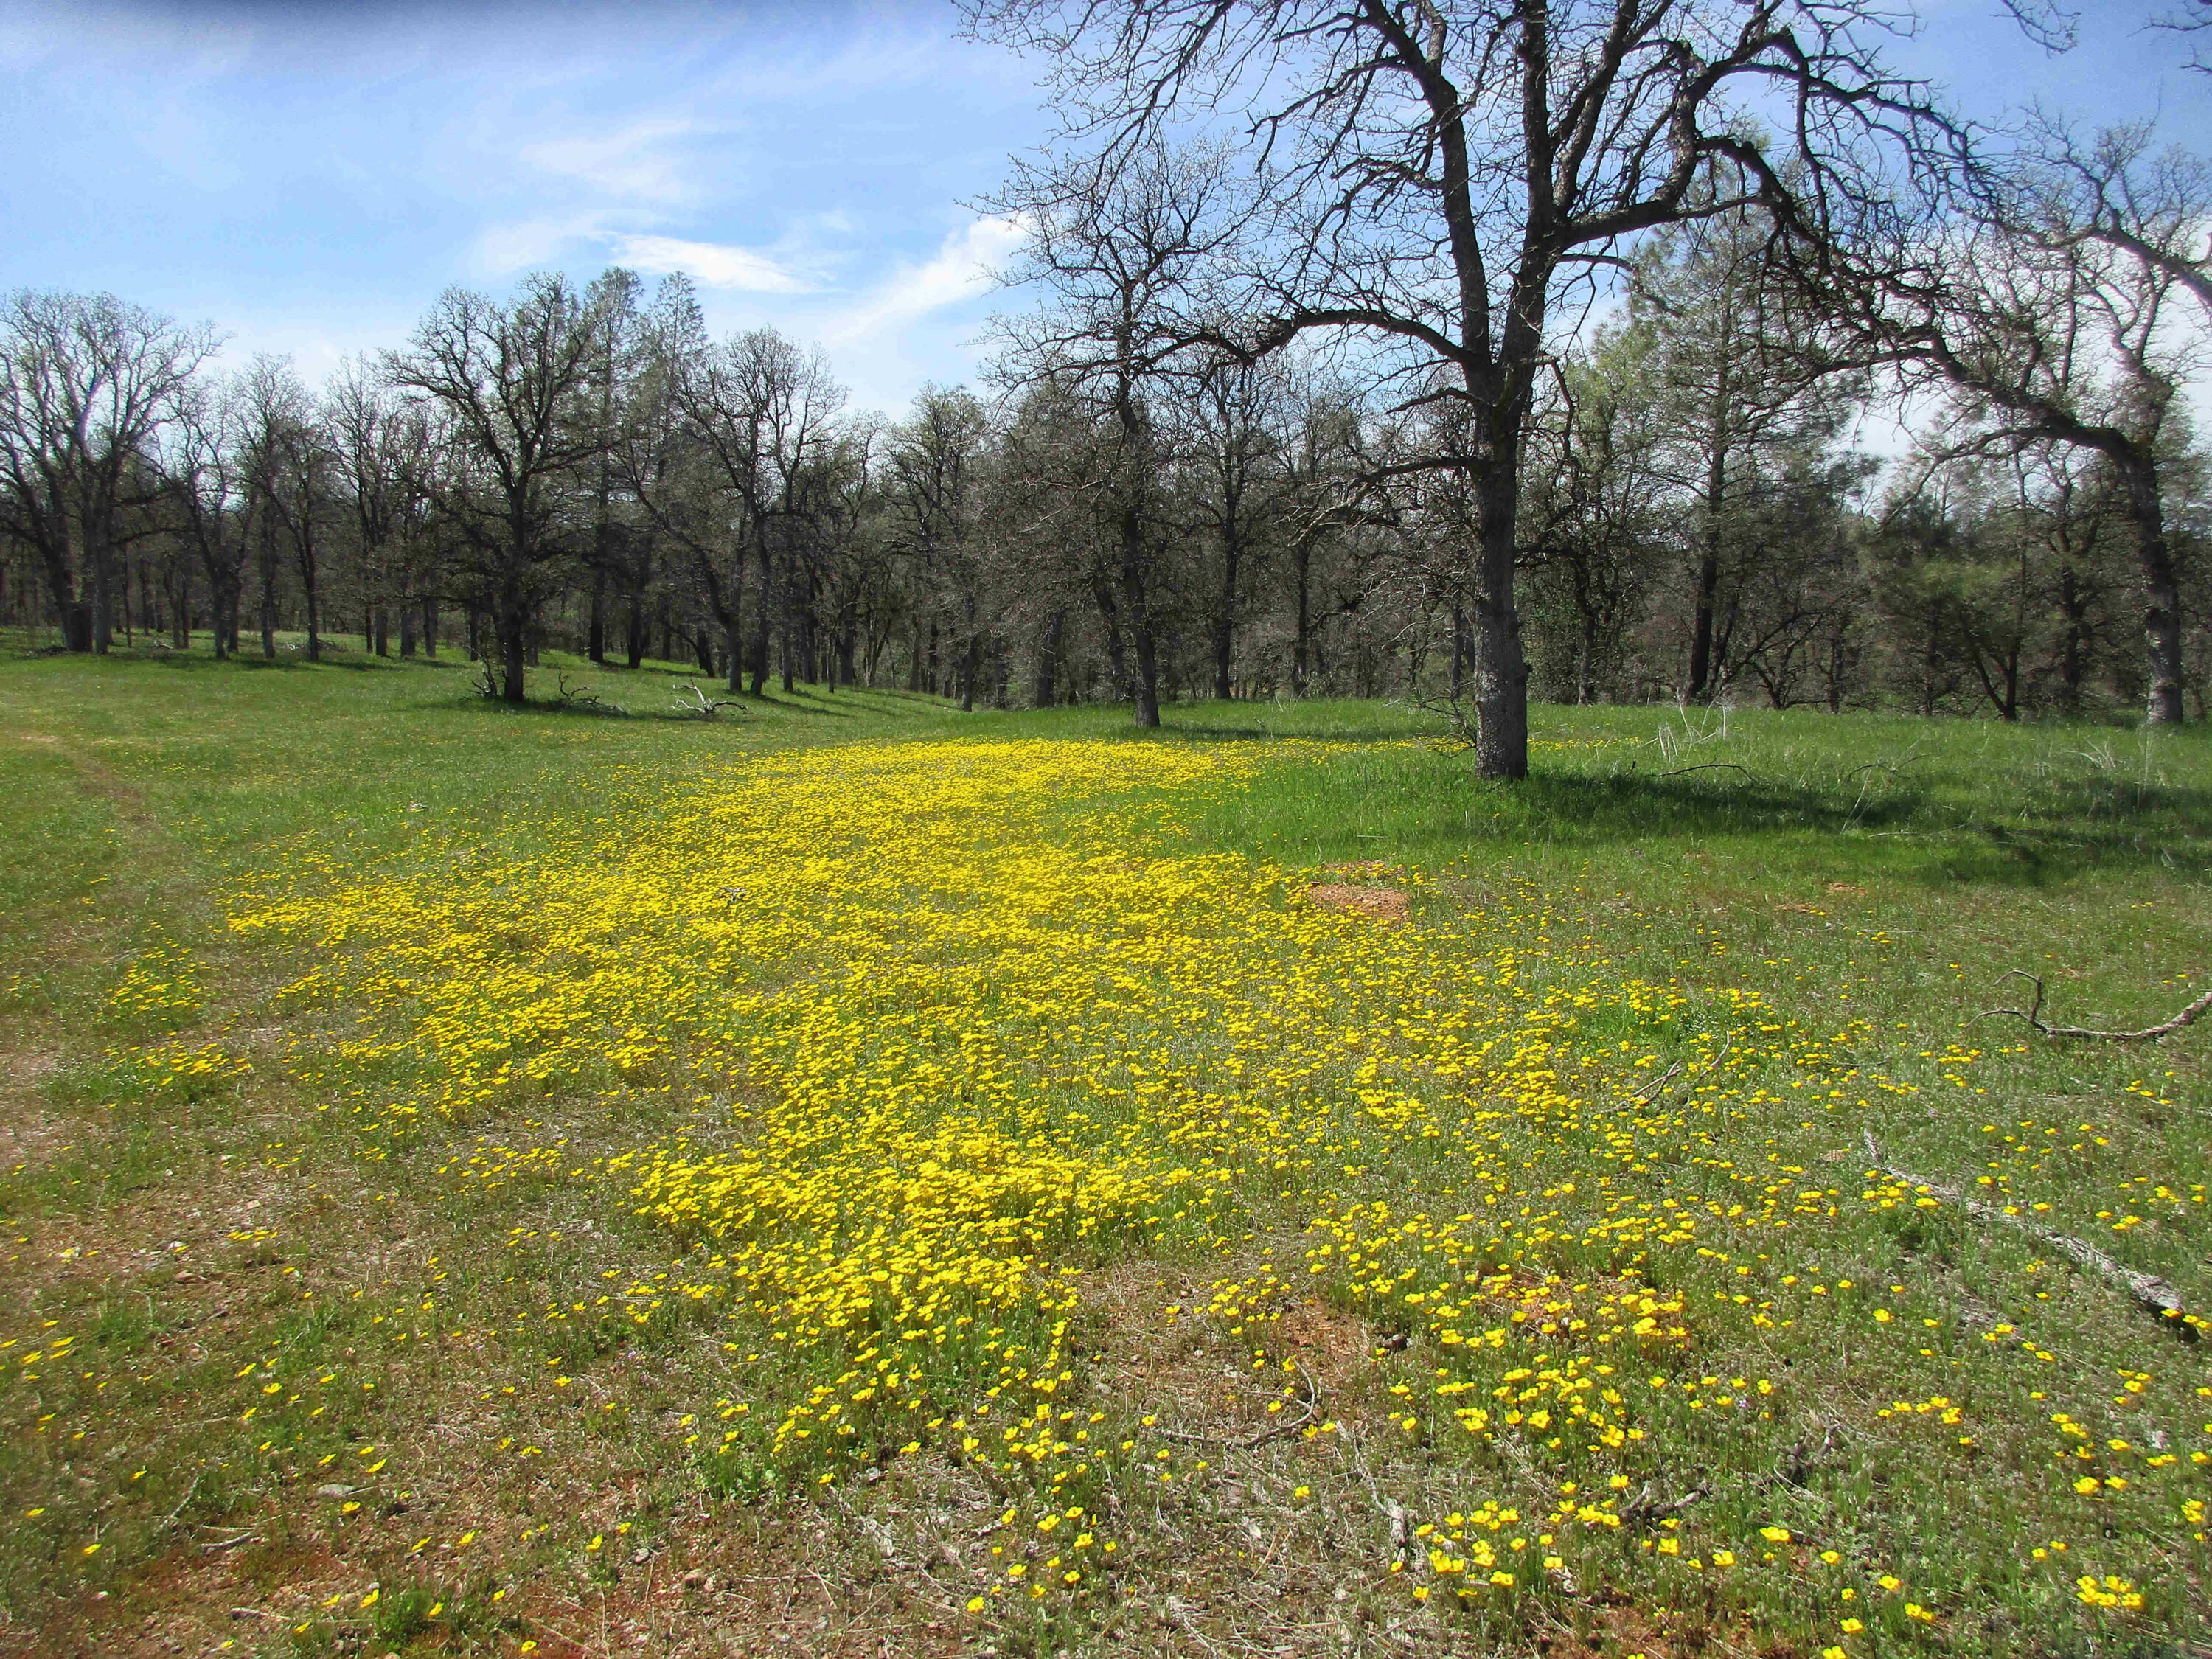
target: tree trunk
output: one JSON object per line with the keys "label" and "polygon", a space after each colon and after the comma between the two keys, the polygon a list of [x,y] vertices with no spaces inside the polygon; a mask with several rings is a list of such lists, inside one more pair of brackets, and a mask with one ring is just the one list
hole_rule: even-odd
{"label": "tree trunk", "polygon": [[794,691],[794,677],[795,580],[787,559],[781,589],[778,665],[782,691],[787,696]]}
{"label": "tree trunk", "polygon": [[[1310,538],[1301,535],[1296,544],[1294,556],[1296,601],[1295,627],[1291,678],[1292,696],[1303,696],[1306,688],[1310,644],[1310,576],[1311,549]],[[1455,611],[1460,639],[1465,640],[1464,618]],[[1459,662],[1455,654],[1455,695],[1458,691]]]}
{"label": "tree trunk", "polygon": [[976,627],[977,606],[971,592],[964,599],[965,647],[962,664],[962,684],[961,713],[974,712],[981,644]]}
{"label": "tree trunk", "polygon": [[2062,706],[2069,714],[2077,713],[2081,706],[2083,676],[2082,650],[2086,637],[2087,605],[2075,569],[2069,563],[2063,566],[2060,573],[2059,603],[2064,623],[2061,664]]}
{"label": "tree trunk", "polygon": [[1924,717],[1932,716],[1936,712],[1938,693],[1937,674],[1942,659],[1942,602],[1938,599],[1930,602],[1926,620],[1923,662],[1923,678],[1919,713]]}
{"label": "tree trunk", "polygon": [[264,531],[265,543],[260,564],[259,623],[264,658],[273,659],[276,654],[274,637],[276,618],[276,554],[272,530]]}
{"label": "tree trunk", "polygon": [[1224,562],[1224,580],[1214,623],[1213,653],[1213,696],[1220,701],[1233,697],[1232,672],[1235,617],[1241,557],[1241,534],[1233,527],[1224,532],[1223,541]]}
{"label": "tree trunk", "polygon": [[1065,606],[1054,610],[1048,620],[1037,661],[1033,692],[1033,706],[1039,708],[1054,707],[1060,657],[1063,646],[1066,617]]}
{"label": "tree trunk", "polygon": [[87,550],[90,556],[94,579],[92,599],[92,649],[98,654],[106,654],[112,649],[113,629],[112,561],[105,537],[89,531],[86,537]]}
{"label": "tree trunk", "polygon": [[1156,642],[1150,620],[1144,566],[1143,519],[1133,503],[1123,511],[1121,530],[1121,584],[1137,663],[1133,687],[1135,722],[1142,727],[1157,727],[1160,724]]}
{"label": "tree trunk", "polygon": [[593,571],[587,649],[587,659],[595,665],[605,665],[606,642],[606,570],[603,563],[595,566]]}
{"label": "tree trunk", "polygon": [[763,696],[765,690],[773,619],[771,600],[775,572],[764,547],[762,555],[762,592],[757,607],[750,667],[750,693],[756,697]]}
{"label": "tree trunk", "polygon": [[[1724,351],[1717,368],[1711,427],[1706,437],[1708,458],[1703,502],[1705,515],[1695,598],[1688,699],[1699,701],[1706,695],[1714,677],[1713,651],[1717,587],[1721,560],[1723,511],[1727,485],[1729,366]],[[1724,337],[1728,332],[1729,313],[1724,307],[1723,322]]]}
{"label": "tree trunk", "polygon": [[503,671],[502,699],[510,705],[520,706],[526,702],[525,685],[527,623],[527,609],[518,589],[511,586],[501,596],[496,622]]}
{"label": "tree trunk", "polygon": [[434,659],[437,653],[438,633],[438,611],[436,599],[426,596],[422,601],[422,636],[424,653],[427,658]]}
{"label": "tree trunk", "polygon": [[72,653],[87,653],[92,649],[93,629],[91,608],[78,592],[65,556],[58,557],[42,547],[41,555],[55,613],[62,629],[66,648]]}
{"label": "tree trunk", "polygon": [[400,654],[403,660],[411,659],[415,656],[416,649],[416,617],[415,609],[411,602],[403,599],[399,605]]}
{"label": "tree trunk", "polygon": [[1479,775],[1490,779],[1522,779],[1528,775],[1527,669],[1514,589],[1519,446],[1517,432],[1498,436],[1476,483],[1480,523],[1476,589],[1472,617],[1473,678],[1477,715],[1476,756]]}
{"label": "tree trunk", "polygon": [[300,563],[304,588],[307,640],[307,654],[308,660],[319,663],[320,652],[319,574],[318,556],[313,542],[311,538],[303,543],[300,551]]}
{"label": "tree trunk", "polygon": [[2179,724],[2185,720],[2183,634],[2179,574],[2165,531],[2162,506],[2154,461],[2142,458],[2121,467],[2144,583],[2145,602],[2144,621],[2148,654],[2149,684],[2145,718],[2148,725]]}

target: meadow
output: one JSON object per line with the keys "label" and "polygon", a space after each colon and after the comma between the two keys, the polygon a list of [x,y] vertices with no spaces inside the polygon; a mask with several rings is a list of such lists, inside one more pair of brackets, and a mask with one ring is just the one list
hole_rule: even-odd
{"label": "meadow", "polygon": [[[1537,709],[1533,778],[1487,785],[1423,715],[1378,702],[1177,704],[1152,734],[1109,708],[961,714],[932,698],[802,686],[699,720],[678,708],[690,674],[547,661],[523,710],[479,698],[463,663],[36,657],[0,659],[0,1654],[1354,1654],[2128,1656],[2206,1652],[2212,1432],[2209,1020],[2153,1043],[2053,1039],[2011,1013],[2042,980],[2052,1023],[2140,1028],[2202,996],[2212,971],[2212,744],[2203,732],[1678,709]],[[2150,1308],[2051,1236],[2164,1281],[2178,1307]]]}

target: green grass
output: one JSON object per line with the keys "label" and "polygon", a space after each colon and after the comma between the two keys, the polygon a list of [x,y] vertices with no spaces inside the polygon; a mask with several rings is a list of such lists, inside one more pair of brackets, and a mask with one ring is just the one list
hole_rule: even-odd
{"label": "green grass", "polygon": [[[835,1499],[786,1496],[790,1474],[750,1454],[703,1477],[678,1425],[722,1387],[720,1334],[671,1307],[619,1327],[547,1326],[538,1310],[582,1300],[608,1260],[641,1273],[671,1249],[646,1223],[558,1181],[457,1196],[437,1182],[438,1143],[363,1149],[320,1103],[368,1082],[337,1047],[356,1009],[295,995],[301,949],[229,931],[230,896],[272,866],[406,866],[423,821],[526,866],[596,823],[649,830],[656,801],[738,755],[877,739],[1028,737],[1233,747],[1265,763],[1163,830],[1158,851],[1242,854],[1298,872],[1372,860],[1412,891],[1416,928],[1456,939],[1462,915],[1519,916],[1530,996],[1610,978],[1675,987],[1713,1030],[1718,988],[1754,993],[1795,1033],[1859,1021],[1856,1062],[1894,1086],[1849,1115],[1789,1097],[1784,1038],[1715,1116],[1656,1115],[1618,1179],[1644,1199],[1726,1205],[1775,1168],[1823,1193],[1790,1236],[1715,1233],[1634,1259],[1700,1313],[1701,1366],[1788,1378],[1791,1408],[1715,1438],[1705,1420],[1653,1407],[1654,1501],[1683,1498],[1682,1532],[1740,1537],[1778,1515],[1851,1562],[1914,1562],[1943,1623],[1925,1630],[1887,1601],[1846,1650],[2153,1655],[2205,1640],[2207,1553],[2172,1504],[2208,1497],[2206,1354],[2030,1240],[1939,1207],[1861,1204],[1862,1130],[1895,1163],[1947,1182],[1995,1169],[2051,1222],[2172,1281],[2209,1315],[2206,1024],[2157,1047],[2045,1043],[1986,1009],[2020,999],[2011,969],[2045,977],[2056,1020],[2135,1026],[2171,1013],[2212,973],[2212,744],[2203,732],[1640,709],[1538,709],[1534,777],[1486,785],[1418,713],[1370,702],[1175,705],[1154,734],[1103,708],[962,715],[938,699],[801,687],[702,722],[670,707],[695,670],[598,671],[550,658],[522,711],[481,699],[458,657],[404,665],[340,651],[325,665],[147,654],[0,661],[0,1158],[1,1361],[66,1334],[75,1353],[0,1391],[0,1650],[111,1652],[177,1639],[260,1652],[595,1650],[711,1651],[756,1641],[938,1652],[986,1636],[938,1602],[917,1537],[962,1478],[901,1472]],[[1839,1638],[1780,1583],[1747,1601],[1667,1572],[1625,1528],[1613,1576],[1512,1620],[1447,1613],[1394,1584],[1386,1504],[1435,1523],[1469,1480],[1555,1492],[1559,1480],[1383,1426],[1456,1360],[1384,1304],[1340,1285],[1305,1318],[1353,1355],[1329,1380],[1346,1451],[1310,1474],[1284,1445],[1211,1459],[1147,1550],[1134,1524],[1118,1596],[988,1627],[1000,1650],[1192,1651],[1200,1639],[1316,1651],[1753,1652],[1813,1656]],[[1242,1182],[1220,1249],[1190,1237],[1107,1263],[1121,1296],[1085,1333],[1142,1351],[1147,1382],[1203,1421],[1249,1340],[1231,1320],[1151,1326],[1159,1305],[1310,1247],[1319,1199],[1447,1216],[1458,1177],[1449,1146],[1381,1143],[1329,1189]],[[514,1103],[514,1117],[579,1135],[703,1133],[684,1074],[632,1094],[610,1126],[583,1089]],[[1925,1351],[1844,1331],[1784,1276],[1889,1286],[1900,1319],[1936,1321]],[[2029,1553],[2059,1539],[2084,1571],[2127,1572],[2151,1605],[2123,1617],[2053,1595]],[[1246,1522],[1285,1537],[1298,1617],[1276,1624],[1244,1594]],[[2100,1474],[2170,1456],[2090,1504],[2051,1474],[2076,1464],[2053,1413],[2095,1425]],[[1595,1008],[1577,1036],[1712,1069],[1711,1049]],[[149,1071],[145,1051],[222,1038],[253,1060],[249,1074]],[[403,1311],[421,1326],[530,1331],[422,1358],[390,1335]],[[1936,1396],[1972,1398],[1974,1444],[1881,1412]],[[1754,1282],[1795,1323],[1753,1332],[1711,1304]],[[493,1433],[543,1442],[538,1464],[479,1466],[469,1448]],[[406,1443],[419,1485],[332,1478]],[[1514,1144],[1531,1171],[1565,1155],[1550,1122]],[[630,713],[552,706],[560,672]],[[262,1448],[279,1411],[307,1454],[283,1465]],[[1560,1243],[1561,1273],[1613,1273],[1618,1261]],[[2033,1333],[2030,1358],[1980,1340],[1999,1322]],[[475,1516],[497,1557],[451,1540]]]}

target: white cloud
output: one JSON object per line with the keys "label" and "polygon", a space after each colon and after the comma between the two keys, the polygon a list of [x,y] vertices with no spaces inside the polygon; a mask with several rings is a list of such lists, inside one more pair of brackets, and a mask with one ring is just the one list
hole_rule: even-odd
{"label": "white cloud", "polygon": [[487,273],[501,275],[556,263],[562,250],[580,239],[602,234],[603,216],[588,214],[560,217],[548,217],[493,225],[477,234],[472,251],[474,264]]}
{"label": "white cloud", "polygon": [[1018,219],[983,216],[946,238],[933,258],[918,265],[903,264],[877,286],[870,296],[842,315],[830,319],[823,332],[832,343],[848,344],[912,322],[933,312],[981,294],[992,287],[996,267],[1019,246],[1027,233]]}
{"label": "white cloud", "polygon": [[651,273],[685,272],[703,286],[763,293],[793,294],[811,292],[814,285],[799,272],[760,252],[737,246],[688,240],[665,235],[617,234],[609,238],[617,262]]}
{"label": "white cloud", "polygon": [[611,133],[550,139],[525,146],[520,158],[543,171],[582,183],[605,194],[628,201],[667,205],[691,201],[698,196],[698,163],[686,153],[684,142],[702,136],[706,130],[699,124],[682,119],[651,118]]}

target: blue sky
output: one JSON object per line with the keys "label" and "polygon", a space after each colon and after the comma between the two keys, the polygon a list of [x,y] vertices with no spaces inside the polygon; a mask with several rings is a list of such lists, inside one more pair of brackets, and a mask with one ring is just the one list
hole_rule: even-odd
{"label": "blue sky", "polygon": [[[597,3],[9,3],[0,18],[0,285],[110,290],[229,333],[233,361],[257,349],[290,352],[312,379],[349,353],[398,343],[448,283],[500,289],[528,268],[562,267],[586,278],[610,263],[692,271],[717,331],[767,322],[824,347],[860,404],[897,411],[922,381],[971,378],[985,317],[1012,301],[984,276],[1012,233],[962,206],[996,185],[1008,154],[1036,144],[1048,130],[1025,65],[995,50],[957,40],[950,5]],[[1894,54],[1901,66],[1949,84],[1960,104],[1984,116],[2033,96],[2096,121],[2160,113],[2171,136],[2202,149],[2212,136],[2212,78],[2180,73],[2181,48],[2138,27],[2157,0],[2089,0],[2078,52],[2054,60],[2021,40],[1990,0],[1923,0],[1926,28]]]}

